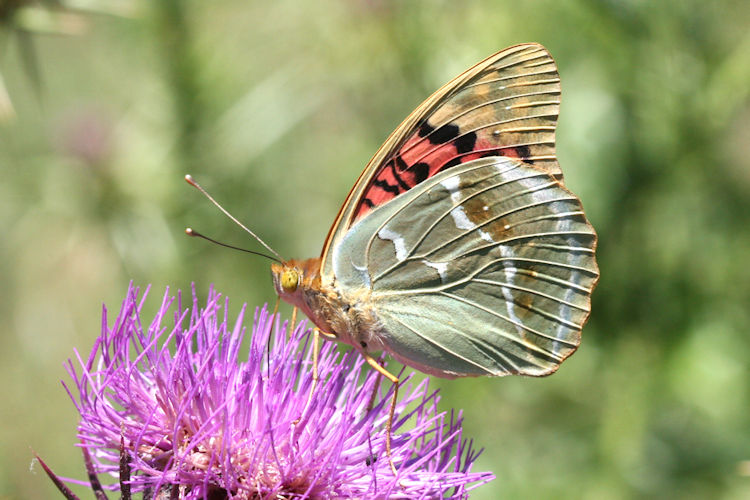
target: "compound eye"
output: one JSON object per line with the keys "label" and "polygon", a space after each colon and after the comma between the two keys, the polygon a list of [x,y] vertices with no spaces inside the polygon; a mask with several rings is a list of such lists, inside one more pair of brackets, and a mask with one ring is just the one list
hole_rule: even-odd
{"label": "compound eye", "polygon": [[283,272],[281,276],[280,283],[282,288],[284,292],[289,293],[296,291],[299,281],[299,274],[296,270],[292,269],[288,269]]}

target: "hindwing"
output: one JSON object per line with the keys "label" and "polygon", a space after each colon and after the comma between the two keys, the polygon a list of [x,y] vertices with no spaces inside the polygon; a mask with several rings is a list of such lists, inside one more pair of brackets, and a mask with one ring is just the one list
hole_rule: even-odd
{"label": "hindwing", "polygon": [[512,374],[549,375],[579,346],[581,329],[589,314],[591,292],[599,275],[595,259],[596,234],[584,215],[580,201],[547,170],[505,156],[468,161],[435,175],[375,210],[354,225],[333,251],[333,270],[338,288],[345,294],[366,288],[379,321],[381,339],[388,351],[401,361],[425,372],[442,376],[503,375]]}

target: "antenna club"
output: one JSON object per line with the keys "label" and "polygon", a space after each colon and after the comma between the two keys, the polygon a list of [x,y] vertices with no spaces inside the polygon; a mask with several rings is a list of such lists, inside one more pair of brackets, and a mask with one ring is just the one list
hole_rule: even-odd
{"label": "antenna club", "polygon": [[197,185],[196,183],[190,174],[186,174],[184,177],[185,181],[189,184],[195,187],[197,187]]}
{"label": "antenna club", "polygon": [[192,228],[189,227],[185,229],[185,233],[189,236],[195,236],[195,234]]}

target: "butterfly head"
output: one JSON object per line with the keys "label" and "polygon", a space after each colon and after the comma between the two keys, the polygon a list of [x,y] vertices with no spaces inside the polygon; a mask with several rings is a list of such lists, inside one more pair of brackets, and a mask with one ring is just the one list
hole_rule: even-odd
{"label": "butterfly head", "polygon": [[303,274],[302,270],[291,262],[285,262],[283,263],[273,263],[271,266],[271,272],[275,290],[281,298],[288,302],[292,302],[290,299],[297,294]]}
{"label": "butterfly head", "polygon": [[302,276],[302,271],[295,266],[286,263],[282,264],[273,263],[271,267],[273,280],[277,293],[283,297],[289,296],[295,293],[299,287]]}
{"label": "butterfly head", "polygon": [[271,266],[271,271],[274,287],[279,297],[288,303],[306,310],[305,294],[317,288],[319,281],[319,259],[310,259],[303,261],[292,260],[279,263],[273,263]]}
{"label": "butterfly head", "polygon": [[293,268],[287,268],[282,271],[280,276],[279,283],[282,290],[286,293],[294,293],[298,287],[300,278],[300,274],[298,270]]}

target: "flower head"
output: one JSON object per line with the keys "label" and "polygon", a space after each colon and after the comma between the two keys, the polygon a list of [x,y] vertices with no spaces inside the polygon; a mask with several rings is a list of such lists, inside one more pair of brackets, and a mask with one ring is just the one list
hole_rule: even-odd
{"label": "flower head", "polygon": [[167,292],[149,326],[142,324],[142,313],[148,290],[139,297],[139,290],[131,286],[113,326],[109,327],[105,307],[101,332],[87,361],[79,357],[67,367],[75,385],[68,390],[81,416],[78,434],[96,472],[116,476],[122,471],[121,455],[125,457],[130,478],[124,481],[133,492],[146,491],[147,497],[212,498],[465,498],[469,490],[494,478],[491,473],[471,473],[470,468],[477,455],[461,435],[461,416],[437,412],[437,392],[428,393],[428,382],[406,382],[394,414],[392,456],[399,473],[394,477],[385,453],[385,424],[388,417],[387,401],[391,388],[379,386],[378,373],[363,368],[364,361],[354,352],[344,352],[329,342],[320,350],[319,383],[308,403],[312,383],[311,336],[302,323],[287,339],[286,325],[263,308],[256,310],[248,354],[243,349],[245,306],[233,322],[229,320],[228,302],[212,289],[203,308],[194,292],[191,307],[186,307],[179,292],[174,299]]}

